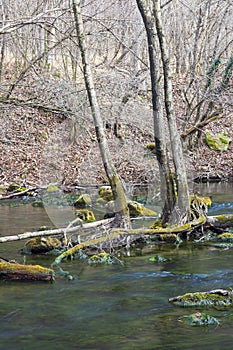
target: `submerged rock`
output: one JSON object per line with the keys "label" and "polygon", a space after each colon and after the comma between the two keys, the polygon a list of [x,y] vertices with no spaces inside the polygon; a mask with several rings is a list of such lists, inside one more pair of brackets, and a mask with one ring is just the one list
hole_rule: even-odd
{"label": "submerged rock", "polygon": [[199,326],[214,325],[218,325],[219,323],[219,321],[215,318],[214,317],[202,312],[197,312],[187,316],[183,316],[179,321],[183,322],[188,325],[195,326]]}

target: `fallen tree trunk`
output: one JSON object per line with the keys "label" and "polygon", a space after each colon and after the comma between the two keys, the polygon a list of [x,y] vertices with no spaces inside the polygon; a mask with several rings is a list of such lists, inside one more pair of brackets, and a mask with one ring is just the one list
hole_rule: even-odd
{"label": "fallen tree trunk", "polygon": [[51,269],[45,268],[39,265],[26,265],[4,261],[0,261],[0,279],[11,280],[18,280],[39,281],[53,281],[55,276],[55,272]]}

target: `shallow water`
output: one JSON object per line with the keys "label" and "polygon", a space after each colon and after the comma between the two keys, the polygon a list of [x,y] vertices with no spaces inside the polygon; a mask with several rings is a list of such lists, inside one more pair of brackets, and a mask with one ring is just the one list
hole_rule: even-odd
{"label": "shallow water", "polygon": [[[62,268],[69,271],[74,278],[71,282],[58,276],[54,283],[30,283],[0,282],[0,349],[18,350],[43,349],[59,350],[64,349],[122,350],[141,349],[197,349],[202,350],[232,349],[233,337],[232,329],[233,321],[233,308],[212,308],[204,310],[221,321],[219,326],[195,327],[188,326],[179,321],[181,317],[203,309],[197,308],[181,308],[168,302],[168,298],[188,292],[232,287],[232,250],[215,249],[209,245],[189,244],[178,246],[153,246],[131,251],[131,257],[124,257],[124,265],[102,266],[91,266],[77,260],[62,263]],[[51,223],[44,210],[27,205],[15,207],[4,206],[0,207],[0,221],[1,235],[11,234],[28,230],[43,225],[50,225]],[[21,263],[25,259],[18,252],[24,242],[13,242],[0,245],[0,256],[17,259]],[[26,256],[26,263],[37,263],[49,267],[52,261],[51,257]],[[148,258],[158,253],[169,260],[162,263],[151,263]],[[215,211],[223,204],[214,195]],[[227,191],[226,197],[222,196],[226,203],[232,203],[233,199]],[[233,205],[228,205],[228,209],[232,213]]]}

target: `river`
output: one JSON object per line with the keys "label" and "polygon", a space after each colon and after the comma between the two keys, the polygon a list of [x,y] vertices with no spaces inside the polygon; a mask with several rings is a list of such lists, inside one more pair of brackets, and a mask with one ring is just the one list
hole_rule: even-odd
{"label": "river", "polygon": [[[221,324],[217,326],[193,327],[180,322],[182,316],[203,310],[199,308],[184,308],[173,305],[167,301],[171,297],[189,292],[232,287],[232,249],[218,249],[211,246],[194,243],[185,243],[178,246],[154,246],[135,249],[131,251],[131,255],[124,258],[124,265],[111,265],[107,266],[91,265],[75,260],[62,263],[62,268],[68,271],[74,278],[69,281],[58,276],[54,283],[40,283],[0,282],[0,350],[17,350],[57,350],[64,349],[120,350],[143,349],[170,350],[177,349],[220,350],[232,349],[233,339],[233,315],[232,308],[211,308],[204,311],[217,318]],[[44,225],[52,224],[43,208],[34,208],[30,204],[12,206],[8,204],[0,206],[0,232],[1,236],[26,231]],[[222,212],[233,213],[233,184],[210,185],[197,185],[199,193],[211,195],[213,202],[211,210],[213,215]],[[39,264],[49,267],[53,257],[21,256],[19,250],[24,242],[1,243],[0,255],[6,258],[16,259],[20,262]],[[157,254],[168,259],[164,262],[154,264],[148,259]]]}

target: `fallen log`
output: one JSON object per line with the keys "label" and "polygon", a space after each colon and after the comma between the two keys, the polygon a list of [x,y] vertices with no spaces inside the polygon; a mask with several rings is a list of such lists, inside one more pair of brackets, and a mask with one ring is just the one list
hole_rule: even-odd
{"label": "fallen log", "polygon": [[41,267],[43,266],[37,265],[26,265],[4,261],[0,261],[0,279],[9,280],[20,281],[18,280],[31,281],[53,281],[55,277],[55,273],[52,269]]}
{"label": "fallen log", "polygon": [[92,229],[106,225],[113,221],[113,218],[110,219],[102,220],[95,222],[86,224],[82,224],[74,227],[69,227],[70,225],[66,228],[53,229],[47,230],[28,232],[22,233],[20,234],[1,237],[0,238],[0,243],[3,243],[13,241],[22,240],[36,237],[47,236],[60,235],[64,235],[68,233],[75,233],[79,231],[83,231],[87,230]]}

